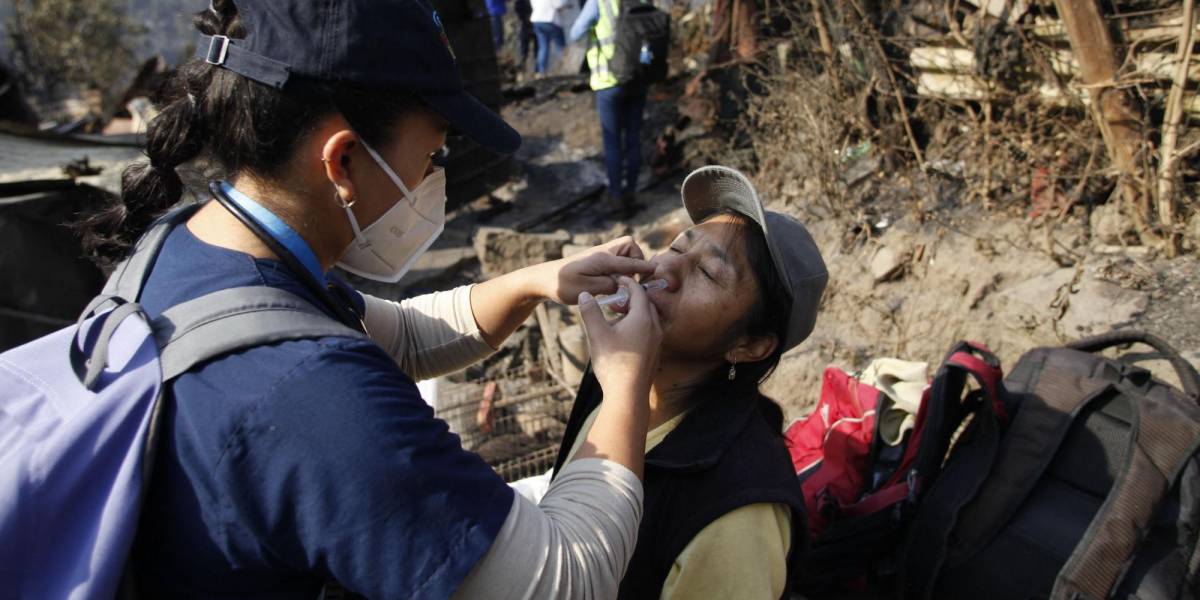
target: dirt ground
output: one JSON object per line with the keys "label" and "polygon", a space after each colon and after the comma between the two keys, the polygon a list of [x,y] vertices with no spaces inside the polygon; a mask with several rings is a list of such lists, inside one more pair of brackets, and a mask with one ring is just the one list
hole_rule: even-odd
{"label": "dirt ground", "polygon": [[[1169,260],[1089,240],[1085,215],[1070,216],[1060,221],[1042,221],[943,202],[936,213],[920,213],[881,199],[868,229],[816,209],[818,198],[784,203],[767,197],[768,208],[794,214],[808,225],[824,254],[831,276],[813,336],[786,356],[764,388],[794,420],[805,414],[818,398],[822,369],[831,364],[850,370],[861,368],[874,357],[891,356],[938,363],[951,344],[964,338],[982,342],[998,354],[1008,369],[1024,351],[1038,345],[1055,344],[1119,327],[1139,327],[1165,338],[1196,364],[1200,361],[1200,262],[1194,254]],[[625,220],[598,196],[550,218],[539,217],[605,183],[600,136],[591,93],[578,87],[511,102],[503,116],[523,133],[524,143],[518,154],[522,174],[511,183],[454,214],[435,250],[456,253],[452,269],[427,269],[437,276],[410,282],[409,293],[482,278],[470,241],[481,225],[510,227],[523,224],[530,232],[566,231],[575,243],[588,244],[629,232],[650,252],[662,249],[687,222],[677,192],[686,170],[680,169],[660,179],[643,174],[642,211]],[[675,117],[669,101],[651,99],[643,140],[648,161],[654,136]],[[896,175],[875,173],[880,190],[895,183]],[[1156,365],[1156,372],[1172,379],[1170,373]]]}
{"label": "dirt ground", "polygon": [[[996,352],[1008,369],[1024,351],[1038,345],[1053,345],[1122,327],[1139,327],[1164,338],[1196,363],[1200,362],[1200,288],[1196,283],[1200,269],[1194,256],[1169,261],[1138,258],[1118,249],[1102,254],[1085,247],[1074,249],[1079,256],[1073,266],[1062,266],[1046,247],[1046,239],[1069,245],[1083,234],[1078,224],[1052,231],[1001,215],[973,215],[955,225],[940,223],[917,224],[903,218],[890,225],[880,237],[847,245],[836,222],[809,222],[825,254],[831,278],[815,333],[804,345],[787,355],[767,388],[796,417],[818,398],[821,371],[827,363],[851,369],[864,367],[873,357],[892,356],[938,363],[953,342],[964,339],[977,340]],[[877,282],[871,266],[887,264],[896,256],[896,279]],[[1155,365],[1156,372],[1170,379],[1171,374]]]}

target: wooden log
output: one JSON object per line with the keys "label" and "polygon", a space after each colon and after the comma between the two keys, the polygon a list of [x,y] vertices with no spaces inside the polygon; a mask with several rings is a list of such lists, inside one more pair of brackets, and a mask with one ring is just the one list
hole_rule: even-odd
{"label": "wooden log", "polygon": [[1177,55],[1148,52],[1139,54],[1134,58],[1138,74],[1166,81],[1175,81],[1178,77],[1185,81],[1200,81],[1200,61],[1188,60],[1191,54]]}
{"label": "wooden log", "polygon": [[[917,92],[919,96],[955,100],[982,101],[992,99],[987,85],[977,77],[966,73],[922,72],[917,77]],[[1079,95],[1070,90],[1065,94],[1054,84],[1044,83],[1036,90],[1039,97],[1048,104],[1059,106],[1066,106],[1080,100],[1085,107],[1091,107],[1091,98],[1085,94]],[[1183,112],[1194,118],[1200,118],[1200,95],[1185,92],[1181,104]]]}
{"label": "wooden log", "polygon": [[[916,70],[972,74],[976,73],[976,62],[973,50],[953,47],[934,46],[915,47],[910,53],[910,62]],[[1080,68],[1071,51],[1066,49],[1050,50],[1049,59],[1051,67],[1057,74],[1070,77],[1079,75]],[[1173,61],[1173,57],[1166,57],[1161,59],[1157,58],[1149,62],[1159,72],[1163,70],[1159,65],[1160,60]]]}
{"label": "wooden log", "polygon": [[1149,199],[1142,192],[1143,178],[1140,153],[1143,141],[1142,125],[1126,91],[1114,85],[1118,69],[1116,48],[1096,0],[1054,0],[1058,13],[1066,28],[1073,53],[1080,65],[1081,77],[1092,100],[1093,116],[1102,134],[1110,162],[1122,176],[1122,190],[1126,201],[1137,208],[1143,225],[1149,220]]}
{"label": "wooden log", "polygon": [[1028,11],[1030,3],[1026,0],[976,0],[972,3],[990,15],[998,19],[1002,17],[1006,8],[1008,9],[1007,22],[1012,23],[1016,22],[1024,13]]}
{"label": "wooden log", "polygon": [[[916,70],[927,72],[941,72],[971,75],[976,72],[976,63],[973,50],[951,47],[925,46],[914,48],[910,53],[910,62]],[[1136,55],[1134,59],[1137,73],[1134,77],[1147,77],[1164,81],[1172,81],[1176,79],[1180,56],[1161,52],[1143,52]],[[1080,65],[1070,50],[1060,49],[1049,52],[1049,63],[1057,74],[1068,77],[1081,77]],[[1186,80],[1200,83],[1200,61],[1190,61],[1186,70]]]}
{"label": "wooden log", "polygon": [[[1169,41],[1177,38],[1182,21],[1178,15],[1144,18],[1132,23],[1129,17],[1117,16],[1118,20],[1124,24],[1122,28],[1125,41],[1130,44],[1157,41]],[[1030,35],[1046,41],[1065,41],[1068,35],[1062,20],[1039,16],[1034,19],[1029,31]],[[1200,23],[1195,27],[1200,30]]]}
{"label": "wooden log", "polygon": [[917,94],[924,96],[960,100],[982,101],[988,98],[990,94],[985,84],[978,78],[971,75],[954,73],[941,73],[923,72],[918,76],[917,85]]}
{"label": "wooden log", "polygon": [[930,71],[947,72],[967,74],[974,73],[976,65],[973,51],[968,49],[948,47],[925,46],[913,48],[909,55],[910,62],[915,69],[922,71]]}

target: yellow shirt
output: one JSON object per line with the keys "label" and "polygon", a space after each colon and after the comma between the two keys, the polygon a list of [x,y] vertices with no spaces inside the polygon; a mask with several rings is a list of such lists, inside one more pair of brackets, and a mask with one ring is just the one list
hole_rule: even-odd
{"label": "yellow shirt", "polygon": [[[740,507],[716,519],[699,532],[676,558],[664,584],[660,599],[667,600],[706,599],[777,600],[783,596],[786,584],[786,560],[791,540],[791,511],[785,503],[758,503]],[[684,418],[686,411],[648,432],[646,446],[647,453],[660,443]],[[569,462],[589,433],[599,410],[590,413],[581,428],[568,455]]]}

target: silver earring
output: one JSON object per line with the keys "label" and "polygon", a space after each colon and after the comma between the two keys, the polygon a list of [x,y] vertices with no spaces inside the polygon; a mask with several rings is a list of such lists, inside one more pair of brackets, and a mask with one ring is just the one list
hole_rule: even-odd
{"label": "silver earring", "polygon": [[352,199],[348,202],[344,200],[341,196],[339,191],[335,187],[335,196],[334,194],[335,201],[340,207],[344,209],[348,209],[354,205],[356,199]]}
{"label": "silver earring", "polygon": [[736,376],[736,363],[731,363],[731,365],[728,374],[728,380],[731,381],[735,380]]}

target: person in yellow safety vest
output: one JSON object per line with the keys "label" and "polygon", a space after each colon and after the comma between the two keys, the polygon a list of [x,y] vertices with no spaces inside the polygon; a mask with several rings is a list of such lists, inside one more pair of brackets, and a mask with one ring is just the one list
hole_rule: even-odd
{"label": "person in yellow safety vest", "polygon": [[591,74],[590,84],[596,95],[596,104],[601,124],[609,195],[613,204],[623,209],[627,217],[636,210],[636,191],[641,162],[641,149],[640,134],[648,88],[643,84],[619,84],[608,66],[615,49],[616,26],[621,0],[588,0],[571,28],[568,40],[573,43],[590,33],[586,57]]}

